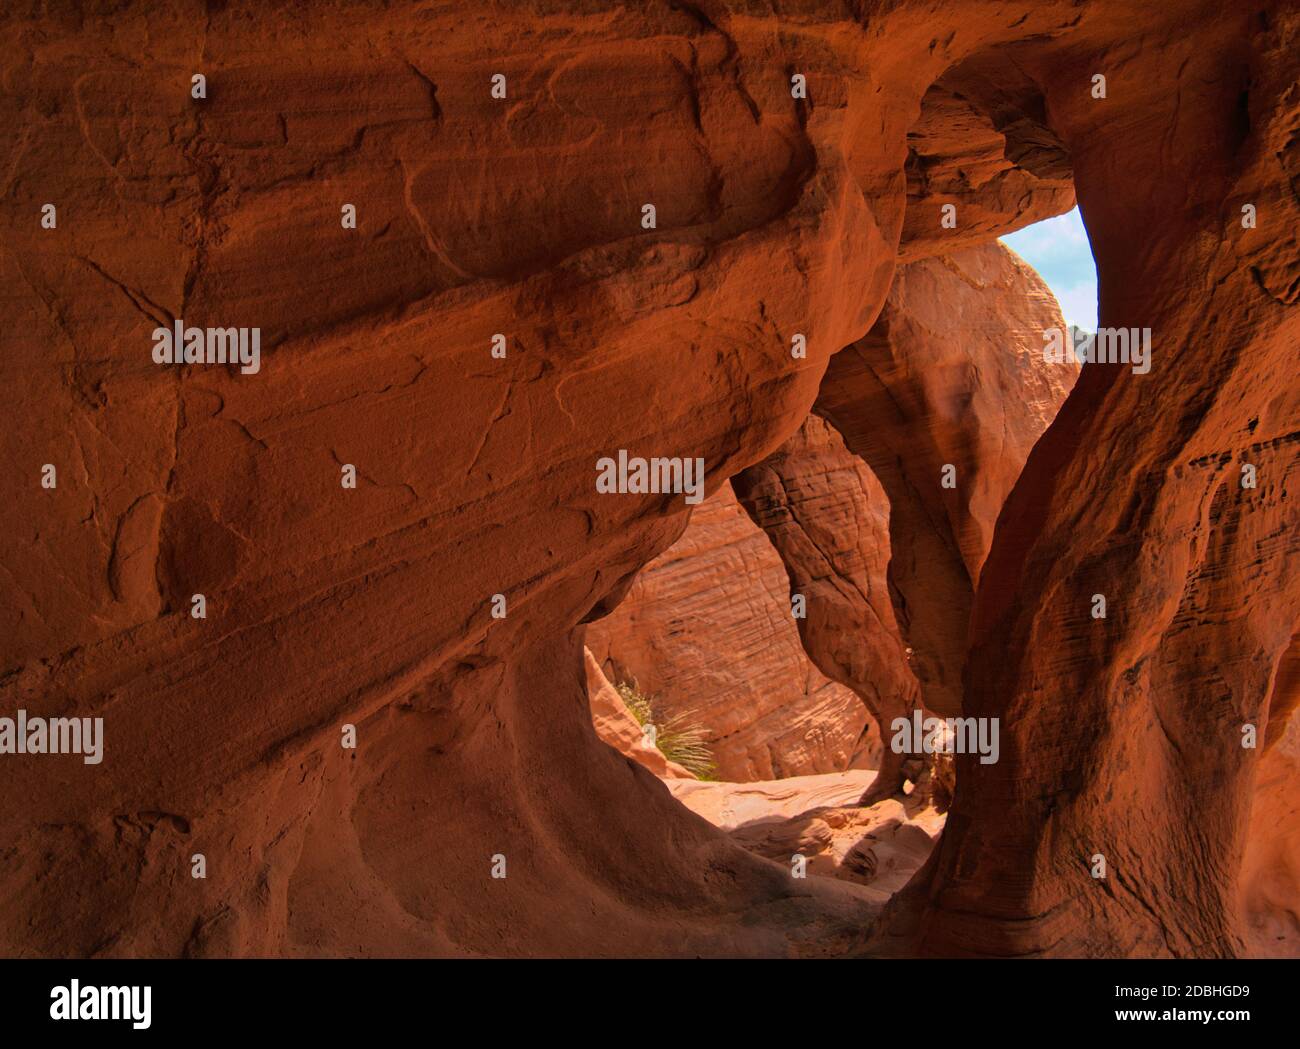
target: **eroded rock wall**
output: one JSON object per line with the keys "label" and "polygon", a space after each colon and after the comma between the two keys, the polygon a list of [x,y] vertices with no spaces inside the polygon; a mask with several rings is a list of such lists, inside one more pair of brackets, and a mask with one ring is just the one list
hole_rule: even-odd
{"label": "eroded rock wall", "polygon": [[590,700],[593,724],[600,739],[622,754],[633,759],[655,775],[665,779],[696,778],[691,772],[668,758],[654,745],[640,723],[626,704],[613,684],[608,679],[588,648],[584,653],[587,692]]}
{"label": "eroded rock wall", "polygon": [[828,676],[854,692],[869,713],[882,744],[874,766],[880,772],[872,784],[872,797],[886,797],[902,789],[905,755],[889,746],[894,718],[909,717],[919,703],[919,690],[895,621],[886,575],[890,557],[888,504],[881,486],[862,460],[848,451],[839,435],[817,416],[809,416],[795,435],[763,462],[740,473],[732,482],[747,512],[766,534],[786,567],[788,593],[802,598],[804,615],[797,620],[799,636],[812,661]]}
{"label": "eroded rock wall", "polygon": [[[889,282],[904,198],[864,198],[846,158],[855,27],[845,14],[811,27],[794,49],[815,85],[817,109],[790,98],[787,50],[759,23],[740,41],[689,10],[398,10],[370,3],[303,11],[288,28],[275,10],[233,2],[221,9],[138,4],[108,19],[5,16],[3,123],[19,132],[3,176],[4,411],[4,456],[21,480],[4,502],[3,709],[105,718],[103,764],[58,755],[0,761],[0,823],[15,846],[2,860],[4,950],[23,954],[762,953],[842,949],[868,926],[868,902],[839,887],[797,884],[677,807],[659,783],[600,743],[590,723],[577,624],[615,604],[627,580],[682,532],[682,496],[598,495],[596,459],[613,454],[702,457],[711,489],[782,442],[807,412],[828,354],[864,332]],[[260,371],[155,365],[150,332],[176,318],[189,325],[261,327]],[[791,359],[790,336],[809,333],[808,358]],[[41,229],[41,205],[56,202],[57,227]],[[490,96],[496,72],[508,75],[508,100]],[[206,620],[189,616],[193,593],[207,597]],[[44,463],[57,466],[58,488],[40,487]],[[191,97],[192,74],[207,75],[206,98]],[[206,856],[207,878],[191,878],[192,855]],[[356,205],[357,229],[341,225],[342,205]],[[345,725],[357,728],[356,750],[340,747]],[[506,335],[507,357],[490,355],[495,333]],[[490,877],[498,853],[511,873]]]}
{"label": "eroded rock wall", "polygon": [[[794,880],[677,806],[658,779],[601,743],[590,723],[579,624],[614,607],[635,573],[682,534],[681,497],[596,494],[594,461],[608,454],[703,457],[710,489],[779,448],[808,414],[830,355],[865,336],[886,300],[909,208],[908,138],[943,75],[978,58],[1011,61],[1021,104],[1065,147],[1099,264],[1103,323],[1153,327],[1157,363],[1143,381],[1113,366],[1086,373],[1010,495],[978,582],[964,692],[966,712],[1007,720],[999,765],[961,764],[957,800],[935,858],[881,933],[888,945],[948,953],[1227,953],[1242,949],[1236,890],[1258,756],[1239,747],[1241,720],[1265,722],[1274,671],[1294,632],[1296,395],[1296,15],[1290,4],[1065,2],[856,5],[624,4],[409,8],[362,2],[283,14],[262,4],[125,4],[104,18],[73,9],[4,12],[0,123],[15,133],[0,179],[3,455],[14,481],[1,505],[0,708],[105,719],[103,764],[36,754],[0,757],[1,943],[8,954],[839,954],[860,946],[877,904],[852,884]],[[262,329],[260,370],[153,364],[150,332],[171,323]],[[1015,162],[1050,183],[1061,153],[1032,134],[1001,133]],[[1023,222],[1010,179],[997,162],[980,235]],[[1098,590],[1114,596],[1102,628],[1079,606]],[[1111,882],[1101,890],[1084,863],[1097,850],[1110,857]],[[929,156],[961,155],[964,130],[946,147],[928,127]],[[1259,489],[1232,485],[1243,458],[1259,466]],[[1103,105],[1088,90],[1099,70],[1110,78]]]}
{"label": "eroded rock wall", "polygon": [[1268,748],[1259,762],[1240,879],[1242,925],[1248,952],[1257,957],[1300,957],[1300,799],[1295,788],[1300,779],[1300,719],[1291,719],[1284,724],[1285,731],[1274,746]]}
{"label": "eroded rock wall", "polygon": [[675,545],[644,567],[614,613],[587,626],[586,643],[608,677],[632,684],[654,698],[662,717],[682,717],[707,732],[718,779],[732,781],[764,780],[844,770],[862,745],[861,764],[879,759],[879,735],[861,740],[868,714],[857,694],[821,673],[804,651],[792,609],[785,569],[765,534],[750,521],[727,483],[723,487],[692,512],[689,526]]}
{"label": "eroded rock wall", "polygon": [[928,707],[946,716],[962,712],[961,677],[972,598],[1001,508],[1036,440],[1055,416],[1079,374],[1078,363],[1045,364],[1043,332],[1066,329],[1058,304],[1041,279],[1008,248],[993,242],[901,266],[884,308],[872,331],[831,359],[815,408],[841,433],[848,448],[867,462],[889,498],[890,578],[901,633],[913,651],[910,662]]}
{"label": "eroded rock wall", "polygon": [[[1057,418],[1033,451],[1002,512],[975,598],[964,693],[966,714],[1003,718],[1003,754],[997,765],[959,758],[956,801],[915,911],[900,899],[891,933],[944,954],[1226,955],[1246,951],[1238,887],[1262,749],[1242,747],[1243,726],[1266,724],[1277,668],[1294,635],[1298,524],[1293,499],[1300,406],[1289,349],[1297,340],[1297,97],[1294,85],[1300,19],[1294,9],[1225,8],[1194,32],[1139,22],[1124,53],[1108,51],[1097,20],[1075,47],[1013,52],[1046,91],[1052,122],[1074,158],[1076,189],[1099,269],[1101,326],[1150,328],[1152,361],[1147,375],[1121,363],[1088,366]],[[1104,66],[1110,90],[1103,106],[1073,86]],[[1247,203],[1268,219],[1253,227],[1243,222]],[[1097,594],[1107,598],[1107,618],[1092,618]],[[1257,470],[1257,487],[1243,485],[1247,464]],[[1105,858],[1106,879],[1093,877],[1097,855]]]}

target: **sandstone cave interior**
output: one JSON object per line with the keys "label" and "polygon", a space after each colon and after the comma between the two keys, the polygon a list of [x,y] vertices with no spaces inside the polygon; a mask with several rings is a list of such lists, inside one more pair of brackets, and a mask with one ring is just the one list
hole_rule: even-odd
{"label": "sandstone cave interior", "polygon": [[[6,110],[23,132],[0,203],[13,234],[0,253],[9,324],[6,530],[4,711],[104,717],[103,764],[63,754],[0,757],[8,851],[0,855],[0,888],[23,905],[0,917],[7,952],[46,957],[1295,957],[1300,954],[1300,601],[1295,350],[1300,332],[1300,13],[1284,4],[969,3],[805,6],[796,17],[729,3],[474,12],[324,4],[289,35],[255,6],[211,4],[202,48],[187,23],[128,4],[114,32],[46,25],[5,62]],[[260,325],[261,370],[149,362],[149,329]],[[704,498],[593,489],[593,463],[622,453],[703,463]],[[1044,332],[1149,332],[1148,359],[1047,362]],[[957,721],[966,749],[933,755],[891,745],[898,727]]]}

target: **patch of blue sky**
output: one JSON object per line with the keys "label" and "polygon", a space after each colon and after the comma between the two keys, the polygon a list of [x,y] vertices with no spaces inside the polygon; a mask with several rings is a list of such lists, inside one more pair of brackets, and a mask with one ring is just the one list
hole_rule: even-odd
{"label": "patch of blue sky", "polygon": [[1097,281],[1095,265],[1086,231],[1077,207],[1070,212],[1029,226],[1001,238],[1002,242],[1016,252],[1039,274],[1058,300],[1067,323],[1093,333],[1097,327]]}

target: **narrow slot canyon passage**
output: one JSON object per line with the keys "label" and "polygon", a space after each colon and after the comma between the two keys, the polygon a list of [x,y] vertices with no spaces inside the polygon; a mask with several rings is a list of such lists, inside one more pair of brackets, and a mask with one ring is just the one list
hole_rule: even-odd
{"label": "narrow slot canyon passage", "polygon": [[[892,896],[927,860],[941,831],[955,784],[953,730],[925,704],[914,666],[939,667],[926,684],[960,680],[967,616],[1000,509],[1034,443],[1051,422],[1080,374],[1077,360],[1096,331],[1096,275],[1077,208],[993,243],[901,266],[876,327],[832,362],[817,403],[796,434],[767,459],[735,476],[696,509],[682,537],[641,571],[615,610],[586,626],[586,657],[594,721],[602,739],[661,777],[675,797],[751,851],[806,874],[836,877]],[[690,770],[674,762],[683,732],[703,746],[704,764]],[[1073,312],[1067,320],[1052,287],[1005,243],[1017,245],[1050,272]],[[976,735],[987,758],[997,761],[997,736]],[[853,452],[831,418],[846,426]]]}

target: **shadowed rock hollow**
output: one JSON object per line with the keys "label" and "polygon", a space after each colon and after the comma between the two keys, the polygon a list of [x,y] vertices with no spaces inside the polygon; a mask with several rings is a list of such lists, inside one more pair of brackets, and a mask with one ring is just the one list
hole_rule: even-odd
{"label": "shadowed rock hollow", "polygon": [[[625,5],[307,7],[290,19],[261,5],[128,4],[111,17],[4,14],[0,123],[13,133],[0,176],[0,364],[4,380],[0,713],[104,718],[104,757],[0,755],[0,945],[12,955],[801,955],[857,952],[1034,955],[1245,954],[1248,930],[1294,929],[1294,839],[1252,813],[1287,796],[1286,723],[1296,698],[1277,671],[1297,632],[1297,337],[1300,333],[1300,15],[1290,3],[852,3]],[[702,457],[710,492],[780,449],[864,349],[913,351],[876,326],[893,284],[924,291],[923,267],[1070,206],[1078,198],[1098,265],[1101,325],[1152,329],[1152,371],[1089,364],[1020,472],[959,490],[970,519],[932,517],[933,534],[955,544],[928,599],[889,571],[935,709],[1002,719],[1001,761],[958,760],[957,798],[933,858],[882,912],[879,894],[835,878],[796,879],[682,807],[657,777],[600,742],[590,719],[581,635],[687,527],[682,495],[597,494],[595,462],[604,455]],[[153,364],[150,332],[177,319],[194,326],[261,327],[261,370]],[[895,450],[903,479],[931,455],[924,433]],[[920,606],[965,589],[962,608],[937,625]],[[1243,724],[1255,725],[1270,750],[1241,746]]]}

